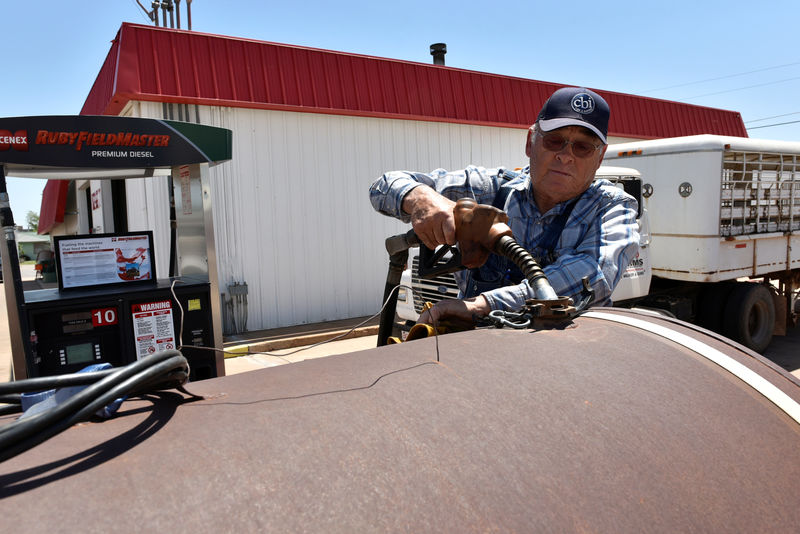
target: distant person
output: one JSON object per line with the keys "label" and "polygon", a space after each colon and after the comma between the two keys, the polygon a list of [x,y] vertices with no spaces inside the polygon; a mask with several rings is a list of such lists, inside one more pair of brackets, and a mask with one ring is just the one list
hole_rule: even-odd
{"label": "distant person", "polygon": [[[455,243],[453,208],[457,199],[469,196],[482,204],[494,205],[507,212],[515,240],[537,258],[556,294],[577,299],[582,289],[582,279],[587,276],[595,294],[594,305],[611,305],[610,295],[638,250],[637,204],[635,199],[606,180],[593,180],[607,148],[607,134],[610,111],[607,103],[600,95],[586,88],[569,87],[556,90],[546,102],[528,133],[525,148],[530,164],[517,174],[502,167],[494,169],[472,166],[451,173],[441,169],[427,173],[400,171],[388,172],[376,180],[370,188],[370,201],[377,211],[412,224],[414,231],[428,248]],[[484,266],[455,274],[463,298],[443,300],[420,316],[419,322],[429,323],[449,317],[469,321],[485,316],[492,310],[518,310],[535,294],[520,272],[509,260],[492,254]]]}

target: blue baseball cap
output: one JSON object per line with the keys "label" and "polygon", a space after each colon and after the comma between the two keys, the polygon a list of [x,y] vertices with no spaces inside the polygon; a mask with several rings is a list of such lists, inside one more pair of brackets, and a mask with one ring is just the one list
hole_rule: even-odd
{"label": "blue baseball cap", "polygon": [[573,125],[587,128],[597,135],[603,143],[607,145],[607,135],[610,112],[608,104],[600,95],[589,89],[576,87],[566,87],[557,90],[548,98],[538,116],[537,121],[540,130],[547,132],[560,128]]}

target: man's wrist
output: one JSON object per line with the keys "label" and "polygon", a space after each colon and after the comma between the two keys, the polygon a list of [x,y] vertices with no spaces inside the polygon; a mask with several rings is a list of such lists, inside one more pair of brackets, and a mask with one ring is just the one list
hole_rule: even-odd
{"label": "man's wrist", "polygon": [[493,310],[487,298],[482,294],[470,299],[465,299],[465,302],[472,313],[473,317],[483,317],[489,314]]}
{"label": "man's wrist", "polygon": [[413,215],[413,211],[417,202],[422,194],[424,184],[417,183],[410,186],[408,190],[403,193],[400,204],[402,212],[408,215]]}
{"label": "man's wrist", "polygon": [[486,293],[483,293],[477,296],[482,298],[484,302],[486,307],[486,311],[484,315],[486,315],[495,309],[496,309],[496,305],[491,295]]}

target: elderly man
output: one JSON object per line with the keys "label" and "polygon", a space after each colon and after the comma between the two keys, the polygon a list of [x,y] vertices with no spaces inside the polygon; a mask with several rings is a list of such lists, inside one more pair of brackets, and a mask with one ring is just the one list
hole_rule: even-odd
{"label": "elderly man", "polygon": [[[370,200],[377,211],[411,223],[417,235],[428,248],[455,243],[453,208],[457,199],[469,196],[480,203],[494,205],[507,213],[514,238],[536,257],[557,295],[577,298],[582,288],[582,279],[587,276],[595,294],[594,305],[611,305],[610,295],[638,248],[637,205],[635,199],[607,181],[593,179],[607,148],[609,108],[603,97],[588,89],[569,87],[555,91],[544,105],[534,125],[529,129],[525,149],[530,165],[517,174],[503,168],[489,169],[472,166],[454,173],[439,169],[428,174],[402,171],[388,172],[374,182],[370,189]],[[463,299],[441,301],[419,318],[426,323],[449,317],[470,321],[486,315],[493,309],[519,310],[534,294],[528,283],[510,262],[493,254],[483,267],[456,274]]]}

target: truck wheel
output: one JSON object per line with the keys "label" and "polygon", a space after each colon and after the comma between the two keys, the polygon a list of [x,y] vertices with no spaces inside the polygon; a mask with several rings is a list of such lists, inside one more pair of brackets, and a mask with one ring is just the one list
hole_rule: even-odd
{"label": "truck wheel", "polygon": [[775,324],[775,310],[772,295],[766,286],[756,283],[738,283],[730,295],[724,311],[724,334],[759,353],[766,349],[771,340]]}
{"label": "truck wheel", "polygon": [[709,330],[722,334],[723,332],[723,317],[726,303],[736,284],[729,282],[716,282],[718,283],[706,284],[697,297],[697,307],[695,321],[698,325]]}

